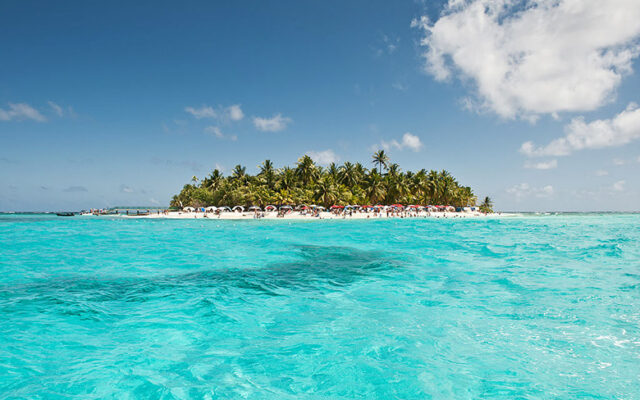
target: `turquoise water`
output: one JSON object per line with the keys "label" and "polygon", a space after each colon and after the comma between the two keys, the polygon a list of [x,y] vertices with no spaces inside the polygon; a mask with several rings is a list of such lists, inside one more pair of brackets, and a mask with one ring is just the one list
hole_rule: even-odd
{"label": "turquoise water", "polygon": [[530,216],[487,220],[288,221],[135,220],[115,218],[0,215],[0,398],[156,398],[169,399],[250,398],[281,399],[314,398],[498,398],[640,398],[640,214]]}

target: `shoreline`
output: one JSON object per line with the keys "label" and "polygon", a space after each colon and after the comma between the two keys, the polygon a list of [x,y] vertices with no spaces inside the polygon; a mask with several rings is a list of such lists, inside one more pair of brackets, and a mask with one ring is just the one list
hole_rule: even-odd
{"label": "shoreline", "polygon": [[501,213],[485,214],[477,212],[423,212],[410,214],[390,215],[383,213],[374,214],[372,213],[353,213],[352,215],[336,214],[329,212],[321,212],[319,216],[314,216],[310,214],[304,214],[297,212],[292,212],[280,217],[277,212],[264,212],[257,214],[250,212],[228,212],[217,214],[213,213],[191,212],[170,212],[168,213],[163,213],[144,215],[119,215],[124,218],[145,219],[188,219],[211,220],[301,220],[307,221],[322,220],[374,220],[397,219],[457,219],[480,218],[493,218],[513,216],[518,215],[514,213]]}

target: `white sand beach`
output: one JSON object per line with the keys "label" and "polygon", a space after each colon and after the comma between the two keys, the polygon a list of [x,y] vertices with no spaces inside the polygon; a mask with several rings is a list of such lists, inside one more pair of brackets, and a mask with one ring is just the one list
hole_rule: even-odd
{"label": "white sand beach", "polygon": [[471,212],[467,211],[457,212],[409,212],[385,213],[361,212],[345,213],[321,212],[316,216],[309,213],[294,211],[279,216],[277,212],[224,212],[220,213],[206,212],[196,212],[174,211],[165,213],[162,211],[145,215],[122,215],[126,218],[161,219],[205,219],[228,220],[245,220],[256,219],[279,220],[320,220],[346,219],[357,220],[376,219],[433,218],[437,219],[470,218],[489,218],[501,216],[506,216],[506,214],[500,213],[485,214],[478,212]]}

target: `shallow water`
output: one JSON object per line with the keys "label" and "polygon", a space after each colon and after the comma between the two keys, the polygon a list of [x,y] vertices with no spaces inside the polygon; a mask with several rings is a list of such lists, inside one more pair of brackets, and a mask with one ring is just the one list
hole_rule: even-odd
{"label": "shallow water", "polygon": [[496,219],[442,220],[328,221],[301,222],[270,221],[134,220],[129,219],[16,214],[0,216],[0,398],[253,398],[640,398],[640,214],[604,214],[532,216]]}

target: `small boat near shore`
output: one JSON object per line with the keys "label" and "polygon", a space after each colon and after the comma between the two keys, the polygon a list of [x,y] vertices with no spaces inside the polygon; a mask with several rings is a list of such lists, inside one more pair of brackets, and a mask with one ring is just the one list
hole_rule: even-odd
{"label": "small boat near shore", "polygon": [[76,214],[73,212],[60,212],[56,213],[57,216],[68,217],[73,216]]}

